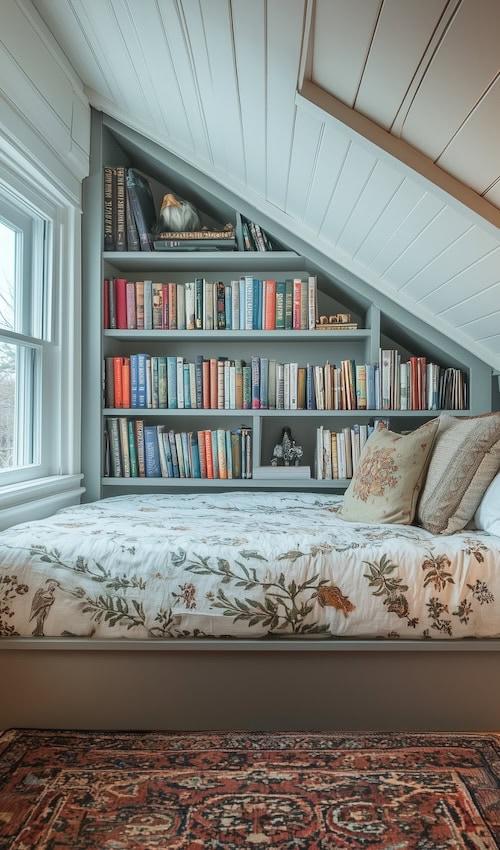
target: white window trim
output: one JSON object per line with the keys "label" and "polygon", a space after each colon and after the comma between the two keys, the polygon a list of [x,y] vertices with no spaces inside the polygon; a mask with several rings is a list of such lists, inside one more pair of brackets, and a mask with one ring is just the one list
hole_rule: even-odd
{"label": "white window trim", "polygon": [[44,434],[44,450],[39,467],[33,465],[20,482],[8,471],[0,479],[0,529],[12,524],[46,516],[57,508],[77,503],[84,491],[81,485],[81,329],[80,325],[81,303],[81,205],[59,188],[41,166],[38,175],[13,142],[0,134],[0,181],[29,203],[53,223],[50,228],[53,248],[48,272],[52,281],[52,295],[47,314],[48,325],[45,329],[54,346],[41,343],[45,368],[51,379],[45,383],[42,401],[42,421],[50,424],[50,435]]}

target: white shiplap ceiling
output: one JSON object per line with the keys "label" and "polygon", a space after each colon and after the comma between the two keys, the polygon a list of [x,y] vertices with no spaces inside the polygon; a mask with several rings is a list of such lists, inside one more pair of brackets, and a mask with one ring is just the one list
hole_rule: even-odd
{"label": "white shiplap ceiling", "polygon": [[500,2],[495,0],[220,0],[33,0],[33,4],[81,78],[91,104],[164,146],[232,190],[265,215],[464,346],[498,370],[500,365]]}

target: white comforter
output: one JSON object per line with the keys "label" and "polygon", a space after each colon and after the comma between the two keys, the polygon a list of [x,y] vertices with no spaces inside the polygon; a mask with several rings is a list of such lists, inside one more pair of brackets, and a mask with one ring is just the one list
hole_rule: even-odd
{"label": "white comforter", "polygon": [[180,638],[292,636],[334,638],[455,638],[500,636],[500,539],[475,530],[441,538],[414,527],[347,523],[336,516],[342,497],[308,493],[235,492],[214,494],[128,495],[63,510],[47,520],[16,526],[0,534],[0,636],[82,636],[100,638]]}

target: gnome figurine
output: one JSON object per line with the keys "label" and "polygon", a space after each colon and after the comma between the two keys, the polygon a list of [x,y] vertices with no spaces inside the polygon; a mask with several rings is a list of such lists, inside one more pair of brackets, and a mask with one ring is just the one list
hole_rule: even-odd
{"label": "gnome figurine", "polygon": [[161,206],[158,224],[156,229],[160,232],[170,232],[199,231],[201,228],[201,220],[198,211],[190,202],[176,198],[173,194],[166,194],[163,198]]}

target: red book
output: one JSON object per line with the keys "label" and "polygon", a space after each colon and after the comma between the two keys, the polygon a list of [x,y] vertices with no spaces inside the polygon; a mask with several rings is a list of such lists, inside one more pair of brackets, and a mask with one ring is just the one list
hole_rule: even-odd
{"label": "red book", "polygon": [[296,330],[301,329],[301,303],[302,285],[302,281],[298,279],[293,279],[293,329]]}
{"label": "red book", "polygon": [[123,357],[114,357],[113,360],[114,384],[114,408],[123,408],[123,389],[122,366]]}
{"label": "red book", "polygon": [[109,279],[104,279],[103,294],[103,325],[104,329],[109,329]]}
{"label": "red book", "polygon": [[212,436],[210,430],[204,430],[204,438],[206,461],[206,470],[207,474],[206,477],[210,479],[214,479],[214,468],[213,464],[212,443]]}
{"label": "red book", "polygon": [[204,409],[210,409],[210,363],[208,360],[204,359],[202,363],[202,403]]}
{"label": "red book", "polygon": [[264,280],[264,324],[263,326],[265,330],[272,330],[276,329],[276,280]]}
{"label": "red book", "polygon": [[169,285],[166,283],[162,283],[162,329],[169,329]]}
{"label": "red book", "polygon": [[210,358],[210,409],[218,409],[218,362],[216,358]]}
{"label": "red book", "polygon": [[130,357],[124,357],[122,360],[122,400],[123,408],[129,409],[131,406],[131,391],[130,368]]}
{"label": "red book", "polygon": [[122,278],[114,278],[115,306],[116,304],[116,325],[117,329],[127,329],[127,303],[126,288],[127,280]]}

